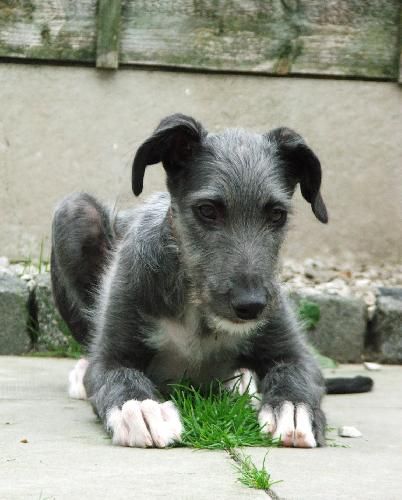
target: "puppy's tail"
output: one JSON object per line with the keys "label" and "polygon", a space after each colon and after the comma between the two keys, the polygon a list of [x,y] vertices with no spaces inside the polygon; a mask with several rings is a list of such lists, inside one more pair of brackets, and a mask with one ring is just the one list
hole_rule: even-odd
{"label": "puppy's tail", "polygon": [[363,376],[357,376],[345,378],[341,377],[331,378],[325,379],[326,389],[327,394],[338,394],[361,393],[368,392],[372,390],[374,384],[373,380],[369,377]]}

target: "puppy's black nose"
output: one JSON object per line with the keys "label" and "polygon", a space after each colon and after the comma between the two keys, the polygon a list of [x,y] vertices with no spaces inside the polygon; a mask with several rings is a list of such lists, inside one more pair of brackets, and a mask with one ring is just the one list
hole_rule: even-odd
{"label": "puppy's black nose", "polygon": [[267,296],[264,290],[258,291],[240,290],[236,293],[232,295],[231,305],[236,315],[239,319],[246,320],[252,320],[257,318],[266,306],[267,302]]}

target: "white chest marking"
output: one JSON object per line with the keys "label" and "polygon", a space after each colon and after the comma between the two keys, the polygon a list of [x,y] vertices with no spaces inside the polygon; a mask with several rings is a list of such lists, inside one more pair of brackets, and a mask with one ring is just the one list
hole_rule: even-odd
{"label": "white chest marking", "polygon": [[226,336],[216,336],[212,334],[206,336],[202,336],[199,331],[199,323],[198,319],[192,314],[187,317],[183,323],[168,319],[163,319],[160,323],[158,332],[151,341],[154,347],[160,351],[172,353],[192,363],[199,364],[207,357],[219,352],[226,346],[229,347]]}
{"label": "white chest marking", "polygon": [[186,377],[195,382],[204,383],[216,379],[225,380],[231,376],[237,355],[244,343],[250,329],[228,329],[209,321],[210,325],[207,332],[200,331],[204,324],[200,319],[200,312],[194,307],[189,307],[184,316],[180,321],[173,319],[164,318],[158,321],[154,328],[147,338],[147,344],[156,351],[147,373],[156,384],[166,381],[179,381]]}

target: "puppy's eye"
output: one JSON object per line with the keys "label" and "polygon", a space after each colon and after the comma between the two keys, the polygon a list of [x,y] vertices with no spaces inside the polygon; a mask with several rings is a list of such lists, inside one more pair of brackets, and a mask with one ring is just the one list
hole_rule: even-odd
{"label": "puppy's eye", "polygon": [[218,217],[218,212],[215,206],[211,204],[203,204],[198,206],[198,211],[200,215],[203,219],[211,220],[216,220]]}
{"label": "puppy's eye", "polygon": [[269,213],[269,218],[270,222],[274,224],[276,226],[282,226],[286,221],[287,217],[287,213],[284,209],[275,207],[276,208],[271,209]]}

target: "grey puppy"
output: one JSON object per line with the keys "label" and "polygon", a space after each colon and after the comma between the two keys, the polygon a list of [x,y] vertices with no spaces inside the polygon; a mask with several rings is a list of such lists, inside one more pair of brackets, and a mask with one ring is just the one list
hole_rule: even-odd
{"label": "grey puppy", "polygon": [[[135,195],[141,194],[146,166],[162,162],[166,173],[169,193],[157,194],[139,208],[114,214],[88,194],[74,194],[62,201],[54,215],[52,245],[52,280],[55,299],[61,313],[77,339],[89,347],[88,360],[80,360],[70,375],[70,396],[89,399],[116,444],[141,447],[148,446],[164,447],[181,438],[182,426],[178,412],[171,401],[161,399],[169,396],[169,384],[185,378],[202,387],[214,380],[228,381],[238,376],[237,390],[257,390],[262,396],[259,420],[263,430],[281,438],[285,446],[314,447],[325,443],[325,417],[320,405],[325,391],[325,382],[315,361],[307,347],[299,326],[278,282],[278,254],[285,236],[288,216],[291,212],[291,199],[297,184],[319,222],[327,223],[327,211],[320,193],[321,169],[319,160],[298,134],[288,128],[279,128],[262,135],[239,130],[227,130],[220,134],[208,133],[199,122],[188,116],[176,114],[162,120],[154,132],[138,149],[133,163],[132,186]],[[338,392],[368,391],[367,379],[358,381]]]}

